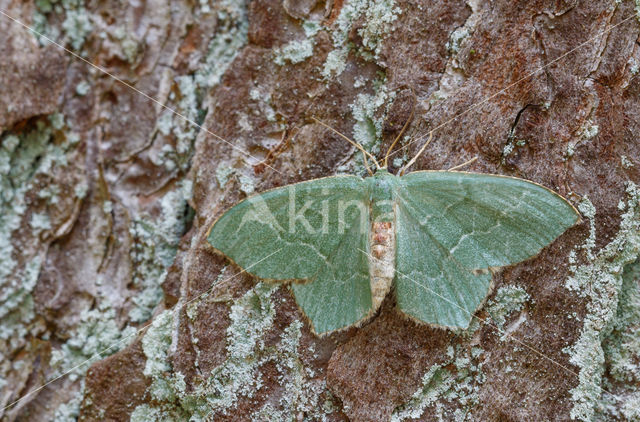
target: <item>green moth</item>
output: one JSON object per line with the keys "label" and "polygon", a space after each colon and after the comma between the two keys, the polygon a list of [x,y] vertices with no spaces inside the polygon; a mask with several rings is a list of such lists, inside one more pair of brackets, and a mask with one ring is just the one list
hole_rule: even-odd
{"label": "green moth", "polygon": [[208,243],[241,267],[259,278],[274,281],[291,281],[292,294],[316,333],[323,334],[364,322],[376,312],[387,294],[393,289],[398,310],[422,322],[450,328],[466,328],[475,312],[489,294],[492,269],[522,261],[533,256],[579,220],[579,215],[573,206],[556,193],[535,183],[512,177],[453,171],[417,171],[399,177],[380,167],[371,177],[338,176],[315,179],[270,190],[245,199],[224,213],[212,226],[208,234]]}

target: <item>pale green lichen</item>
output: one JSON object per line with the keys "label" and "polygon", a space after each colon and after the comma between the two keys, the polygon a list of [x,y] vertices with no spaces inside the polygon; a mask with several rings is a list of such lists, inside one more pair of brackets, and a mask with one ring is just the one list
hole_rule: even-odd
{"label": "pale green lichen", "polygon": [[599,126],[594,124],[591,120],[587,120],[579,130],[578,133],[578,139],[569,143],[565,154],[567,159],[573,156],[577,147],[581,142],[588,141],[596,136],[599,132]]}
{"label": "pale green lichen", "polygon": [[76,422],[78,419],[81,401],[82,401],[82,396],[78,395],[68,402],[60,404],[54,413],[53,422]]}
{"label": "pale green lichen", "polygon": [[216,168],[216,179],[221,190],[235,173],[235,169],[225,166],[221,165]]}
{"label": "pale green lichen", "polygon": [[458,28],[452,32],[446,45],[447,50],[451,53],[454,54],[458,53],[463,42],[469,37],[470,33],[469,29],[465,26]]}
{"label": "pale green lichen", "polygon": [[625,267],[637,260],[640,255],[640,211],[639,207],[640,193],[636,185],[630,182],[627,186],[628,200],[621,220],[619,232],[614,239],[583,265],[572,265],[572,276],[566,281],[566,287],[580,296],[588,299],[587,312],[583,320],[584,324],[579,339],[564,351],[570,355],[570,362],[579,368],[579,384],[570,391],[574,402],[571,412],[571,418],[587,421],[594,420],[596,413],[602,411],[603,381],[605,354],[602,344],[615,321],[616,314],[623,287],[623,276]]}
{"label": "pale green lichen", "polygon": [[244,174],[239,174],[238,179],[240,183],[240,190],[246,194],[248,195],[252,194],[255,190],[254,180],[248,176]]}
{"label": "pale green lichen", "polygon": [[51,224],[49,216],[46,214],[32,213],[30,224],[31,228],[37,231],[50,230],[51,228]]}
{"label": "pale green lichen", "polygon": [[336,49],[329,52],[326,59],[323,67],[322,74],[325,79],[329,79],[332,75],[340,75],[346,68],[346,61],[348,54],[348,47],[342,47],[337,49]]}
{"label": "pale green lichen", "polygon": [[288,63],[294,64],[302,62],[313,55],[314,41],[313,39],[305,39],[300,41],[292,41],[281,47],[274,50],[274,62],[279,65],[283,66]]}
{"label": "pale green lichen", "polygon": [[521,311],[523,308],[525,303],[529,302],[531,299],[528,293],[522,288],[518,286],[512,286],[510,285],[501,287],[497,290],[494,298],[489,301],[485,309],[492,319],[493,324],[502,332],[504,332],[504,325],[508,316],[512,313]]}
{"label": "pale green lichen", "polygon": [[[333,408],[323,380],[315,377],[312,370],[304,366],[297,353],[301,335],[302,322],[296,320],[285,329],[279,341],[273,346],[264,343],[265,334],[275,321],[275,308],[271,297],[278,286],[260,283],[239,298],[232,301],[229,317],[231,322],[227,330],[227,357],[221,365],[213,369],[209,377],[194,385],[193,390],[188,393],[182,374],[172,373],[168,357],[175,321],[171,311],[166,311],[158,316],[143,339],[143,350],[147,358],[145,374],[152,378],[151,392],[158,406],[142,405],[135,409],[132,420],[181,420],[202,421],[216,414],[230,414],[241,399],[254,397],[265,385],[259,368],[272,361],[279,373],[280,393],[251,416],[253,420],[293,420],[301,411],[320,421],[328,408]],[[190,318],[196,318],[199,311],[198,301],[211,299],[207,293],[189,305]],[[197,341],[193,341],[193,345],[197,349]]]}
{"label": "pale green lichen", "polygon": [[90,364],[123,349],[132,342],[137,331],[134,327],[128,326],[121,329],[115,310],[105,298],[100,298],[98,307],[90,310],[84,310],[70,335],[69,339],[58,348],[53,350],[49,364],[53,370],[49,377],[51,379],[62,376],[66,376],[72,381],[80,379],[80,391],[67,402],[60,405],[55,412],[55,421],[63,422],[76,420],[84,393],[84,377]]}
{"label": "pale green lichen", "polygon": [[[222,365],[214,369],[210,377],[192,393],[188,394],[176,388],[169,370],[171,369],[167,359],[167,353],[170,346],[172,317],[169,310],[157,317],[143,341],[143,349],[147,358],[145,373],[152,377],[152,388],[156,396],[175,397],[176,399],[155,410],[165,417],[170,414],[180,414],[190,420],[204,420],[211,412],[224,412],[233,407],[240,395],[251,397],[262,384],[256,373],[258,364],[258,350],[265,347],[261,340],[265,331],[273,322],[275,312],[270,297],[277,287],[259,283],[232,305],[230,314],[231,324],[227,331],[227,349],[228,357]],[[151,410],[146,406],[137,413],[150,414]],[[171,389],[158,394],[161,388]]]}
{"label": "pale green lichen", "polygon": [[118,322],[116,312],[106,299],[102,299],[96,308],[83,311],[75,328],[70,334],[70,338],[58,349],[52,351],[50,364],[54,371],[52,377],[67,373],[71,380],[77,379],[85,374],[89,364],[79,365],[89,359],[98,360],[116,352],[128,345],[136,331],[134,327],[121,328]]}
{"label": "pale green lichen", "polygon": [[287,62],[293,64],[302,62],[313,55],[313,49],[315,45],[315,36],[321,27],[318,23],[311,21],[305,21],[303,24],[306,38],[300,40],[292,41],[278,48],[274,49],[274,62],[283,67]]}
{"label": "pale green lichen", "polygon": [[[59,203],[60,196],[60,186],[56,185],[51,185],[43,188],[37,193],[38,198],[44,199],[48,199],[48,204],[55,204]],[[50,227],[50,221],[48,226],[48,230]],[[46,216],[48,220],[48,215],[46,215]]]}
{"label": "pale green lichen", "polygon": [[159,166],[164,166],[168,171],[178,170],[185,172],[189,170],[194,150],[194,143],[200,129],[192,123],[202,124],[206,112],[203,108],[203,99],[212,88],[220,83],[221,78],[242,48],[246,45],[248,38],[247,2],[225,0],[215,5],[218,18],[216,32],[209,44],[206,56],[194,74],[176,77],[177,92],[172,92],[169,99],[173,100],[177,98],[177,104],[172,107],[180,116],[167,110],[159,116],[156,127],[160,133],[166,136],[170,134],[175,138],[175,146],[165,144],[157,156],[152,157],[152,162]]}
{"label": "pale green lichen", "polygon": [[272,105],[271,93],[262,91],[258,88],[253,88],[250,92],[250,98],[257,102],[260,112],[265,119],[270,122],[277,122],[275,110]]}
{"label": "pale green lichen", "polygon": [[[396,422],[416,418],[420,418],[426,409],[432,408],[437,420],[441,421],[458,420],[465,420],[466,414],[479,402],[478,392],[485,379],[482,369],[484,362],[482,358],[483,349],[478,347],[467,348],[459,345],[447,347],[447,359],[442,363],[431,366],[423,377],[421,388],[415,392],[411,399],[393,412],[392,421]],[[514,312],[520,312],[531,299],[528,293],[519,286],[503,286],[497,290],[496,294],[487,304],[485,308],[492,319],[473,318],[468,329],[460,334],[465,338],[470,340],[481,327],[489,325],[495,327],[502,335],[501,340],[505,341],[507,329],[503,328],[507,320]],[[452,365],[456,370],[449,369]],[[452,405],[445,406],[447,402]]]}
{"label": "pale green lichen", "polygon": [[89,91],[91,87],[89,83],[88,82],[83,80],[76,85],[76,90],[75,88],[76,93],[80,96],[85,96]]}
{"label": "pale green lichen", "polygon": [[584,127],[581,132],[581,136],[585,139],[590,139],[596,136],[599,132],[599,126],[594,124],[590,121],[589,121]]}
{"label": "pale green lichen", "polygon": [[157,124],[158,130],[165,135],[172,134],[175,138],[175,146],[164,144],[159,155],[152,157],[152,161],[155,165],[165,167],[168,171],[179,170],[186,172],[190,166],[190,161],[193,154],[193,146],[199,129],[191,122],[202,123],[203,114],[201,108],[200,88],[194,83],[194,76],[180,76],[175,78],[178,87],[179,97],[176,108],[181,117],[169,111],[165,111],[159,118]]}
{"label": "pale green lichen", "polygon": [[413,418],[420,418],[425,409],[436,403],[445,393],[451,389],[456,380],[455,376],[449,371],[443,368],[443,365],[437,364],[432,366],[422,378],[422,386],[412,397],[408,402],[394,411],[391,420],[393,422],[398,422]]}
{"label": "pale green lichen", "polygon": [[65,19],[62,24],[62,26],[69,39],[70,44],[74,50],[79,50],[83,45],[87,36],[92,30],[92,25],[90,19],[90,15],[84,7],[82,7],[75,10],[67,10]]}
{"label": "pale green lichen", "polygon": [[[64,124],[64,119],[58,115],[52,115],[47,121],[39,120],[32,131],[22,134],[8,134],[1,138],[0,157],[0,254],[3,258],[0,262],[0,345],[3,341],[5,346],[0,347],[0,360],[9,359],[4,353],[9,353],[25,341],[29,334],[37,331],[43,327],[31,324],[34,314],[31,292],[36,284],[42,260],[40,253],[32,248],[15,248],[14,235],[20,230],[31,232],[27,237],[36,238],[52,227],[47,213],[34,212],[28,221],[24,221],[29,204],[28,193],[42,192],[41,185],[42,178],[50,177],[52,170],[68,164],[66,154],[74,148],[66,141],[54,141],[54,128],[61,128]],[[51,182],[44,197],[51,203],[56,202],[55,192],[60,190]]]}
{"label": "pale green lichen", "polygon": [[167,274],[167,270],[174,260],[179,242],[185,229],[189,210],[187,201],[191,196],[191,183],[186,182],[178,184],[177,188],[166,193],[160,200],[161,211],[158,216],[143,215],[133,219],[129,230],[134,242],[131,252],[131,259],[133,264],[133,285],[141,291],[133,298],[133,302],[136,306],[130,311],[129,316],[133,322],[141,322],[149,319],[154,309],[163,298],[162,284]]}
{"label": "pale green lichen", "polygon": [[[352,114],[355,122],[353,128],[353,137],[355,141],[359,143],[368,151],[374,155],[379,152],[382,134],[382,128],[388,108],[395,96],[395,92],[389,91],[386,84],[386,79],[384,75],[380,75],[380,77],[373,82],[373,94],[362,93],[357,96],[355,101],[351,106]],[[361,156],[357,155],[359,161]],[[365,165],[362,161],[361,165]]]}
{"label": "pale green lichen", "polygon": [[168,381],[163,375],[171,369],[171,366],[168,359],[168,352],[171,345],[172,339],[171,335],[173,327],[174,321],[173,311],[167,310],[156,317],[142,339],[142,348],[147,359],[143,373],[152,379],[150,390],[151,395],[154,400],[163,401],[171,401],[175,400],[175,395],[174,386],[168,384]]}
{"label": "pale green lichen", "polygon": [[213,407],[223,412],[233,407],[240,396],[252,397],[262,385],[262,379],[256,372],[258,368],[259,358],[258,352],[265,347],[261,336],[273,323],[275,316],[275,309],[270,298],[277,288],[275,285],[259,284],[231,306],[229,317],[231,321],[231,325],[227,331],[227,349],[228,357],[222,365],[214,369],[211,376],[207,382],[208,386],[207,390],[213,395],[210,403]]}
{"label": "pale green lichen", "polygon": [[620,159],[622,167],[626,169],[628,169],[634,167],[634,163],[625,155],[621,155]]}
{"label": "pale green lichen", "polygon": [[135,31],[127,30],[124,26],[120,26],[113,30],[111,34],[119,42],[122,49],[121,54],[126,61],[131,64],[135,63],[142,49],[141,44],[133,38]]}
{"label": "pale green lichen", "polygon": [[358,34],[361,38],[365,51],[358,51],[359,55],[367,59],[373,59],[377,60],[381,51],[381,42],[390,31],[391,23],[397,19],[401,9],[396,6],[393,0],[376,1],[372,0],[352,0],[343,5],[335,22],[335,29],[332,33],[334,49],[328,55],[321,74],[327,79],[341,74],[346,67],[346,60],[349,50],[354,47],[348,42],[348,36],[354,22],[363,17],[363,26],[358,29]]}
{"label": "pale green lichen", "polygon": [[147,404],[143,404],[136,407],[132,413],[130,417],[130,422],[147,422],[154,421],[173,420],[166,417],[170,415],[168,415],[159,408],[154,408]]}
{"label": "pale green lichen", "polygon": [[394,167],[399,168],[405,163],[406,159],[407,158],[397,157],[393,159],[392,163]]}
{"label": "pale green lichen", "polygon": [[82,183],[77,184],[74,188],[74,194],[77,198],[81,199],[85,198],[89,187],[87,182],[85,181],[80,182]]}
{"label": "pale green lichen", "polygon": [[606,390],[602,395],[601,401],[597,407],[597,420],[640,420],[640,338],[638,334],[640,330],[640,259],[624,267],[622,278],[622,284],[618,299],[618,305],[615,317],[608,326],[602,343],[607,377],[604,384]]}
{"label": "pale green lichen", "polygon": [[[79,0],[37,0],[35,4],[33,19],[35,29],[40,33],[55,41],[62,35],[64,38],[61,43],[69,43],[74,50],[80,50],[86,41],[86,37],[90,34],[93,29],[91,19],[91,15],[84,6],[84,3]],[[61,26],[63,31],[48,25],[46,16],[52,13],[59,16],[64,16]],[[44,38],[40,37],[40,42],[44,45],[48,43]]]}
{"label": "pale green lichen", "polygon": [[[466,415],[473,407],[477,406],[479,399],[478,392],[485,380],[485,376],[482,371],[483,363],[480,359],[483,349],[475,348],[469,349],[459,346],[455,348],[450,347],[448,358],[445,362],[431,366],[422,378],[422,385],[414,394],[410,400],[395,409],[390,420],[396,422],[420,418],[428,407],[433,409],[436,421],[465,420]],[[450,405],[445,407],[445,402]]]}
{"label": "pale green lichen", "polygon": [[640,295],[640,259],[625,267],[622,279],[622,283],[615,320],[610,324],[611,332],[607,337],[604,347],[609,363],[609,375],[617,381],[623,382],[636,383],[640,382],[640,335]]}
{"label": "pale green lichen", "polygon": [[237,169],[221,165],[216,168],[216,178],[218,182],[220,188],[224,188],[224,187],[231,177],[236,176],[240,186],[239,187],[241,191],[247,195],[252,194],[255,190],[255,183],[254,179]]}
{"label": "pale green lichen", "polygon": [[248,40],[248,17],[247,13],[248,1],[244,0],[237,1],[231,0],[222,0],[215,5],[218,19],[215,35],[209,44],[205,61],[199,66],[194,78],[195,84],[204,89],[209,89],[219,84],[222,76],[240,51],[246,44]]}
{"label": "pale green lichen", "polygon": [[512,153],[515,148],[515,146],[513,142],[508,142],[506,143],[503,149],[502,156],[503,165],[505,161],[505,159],[506,157]]}

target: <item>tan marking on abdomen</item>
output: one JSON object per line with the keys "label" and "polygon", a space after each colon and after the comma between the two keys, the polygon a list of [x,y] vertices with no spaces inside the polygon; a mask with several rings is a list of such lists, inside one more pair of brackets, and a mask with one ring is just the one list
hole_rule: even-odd
{"label": "tan marking on abdomen", "polygon": [[370,234],[370,246],[371,254],[369,258],[370,280],[370,284],[372,297],[373,313],[378,309],[391,287],[395,273],[395,228],[393,222],[373,222]]}

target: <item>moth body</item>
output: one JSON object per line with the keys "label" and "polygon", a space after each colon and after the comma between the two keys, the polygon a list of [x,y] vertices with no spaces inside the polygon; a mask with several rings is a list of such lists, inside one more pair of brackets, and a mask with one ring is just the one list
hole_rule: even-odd
{"label": "moth body", "polygon": [[421,171],[398,177],[380,168],[372,177],[335,176],[298,183],[260,193],[239,203],[221,216],[212,226],[207,237],[210,244],[246,271],[260,278],[290,283],[296,302],[308,318],[314,332],[324,334],[363,323],[377,311],[393,285],[397,309],[419,321],[444,327],[467,329],[473,315],[486,298],[490,289],[493,269],[525,260],[533,256],[579,220],[579,215],[572,205],[554,192],[528,181],[503,176],[443,171]]}
{"label": "moth body", "polygon": [[395,228],[393,222],[389,221],[378,222],[374,221],[371,228],[370,235],[370,245],[372,253],[369,256],[370,282],[373,310],[374,312],[378,309],[391,287],[395,274]]}

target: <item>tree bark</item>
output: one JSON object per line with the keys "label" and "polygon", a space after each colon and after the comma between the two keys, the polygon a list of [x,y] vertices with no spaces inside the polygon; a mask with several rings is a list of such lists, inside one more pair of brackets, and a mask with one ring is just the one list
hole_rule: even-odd
{"label": "tree bark", "polygon": [[[0,416],[4,421],[93,420],[489,420],[640,420],[640,404],[640,155],[640,56],[638,7],[634,2],[465,1],[282,0],[142,1],[0,0],[0,198]],[[377,315],[365,324],[323,337],[314,336],[286,284],[273,284],[253,278],[209,246],[205,235],[218,216],[246,196],[278,186],[339,173],[367,175],[359,151],[312,119],[317,118],[359,143],[380,159],[408,121],[388,164],[394,173],[420,150],[432,130],[434,138],[411,169],[448,169],[476,157],[464,170],[522,177],[561,193],[580,210],[583,219],[535,257],[494,274],[493,289],[468,330],[454,331],[428,326],[403,317],[389,294]]]}

